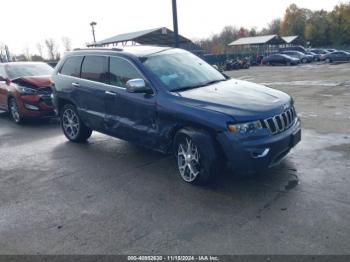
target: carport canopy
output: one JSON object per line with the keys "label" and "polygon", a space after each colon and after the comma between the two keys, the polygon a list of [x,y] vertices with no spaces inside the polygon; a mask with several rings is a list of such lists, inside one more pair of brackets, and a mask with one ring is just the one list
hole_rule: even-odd
{"label": "carport canopy", "polygon": [[[136,43],[144,45],[153,45],[170,46],[174,46],[174,32],[169,29],[165,27],[161,27],[159,28],[151,29],[121,34],[96,42],[97,43],[88,44],[89,47],[115,45],[119,43],[126,43],[130,41]],[[181,44],[192,43],[192,41],[180,35],[179,36],[179,43]]]}

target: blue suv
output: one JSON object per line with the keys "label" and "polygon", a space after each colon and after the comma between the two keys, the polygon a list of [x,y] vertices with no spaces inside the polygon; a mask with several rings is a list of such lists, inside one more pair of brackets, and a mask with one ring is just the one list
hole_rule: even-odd
{"label": "blue suv", "polygon": [[121,49],[80,49],[67,53],[57,66],[53,75],[53,97],[56,113],[60,115],[62,129],[66,137],[72,142],[84,142],[90,137],[93,130],[135,143],[165,153],[175,153],[179,172],[184,181],[195,184],[202,184],[211,180],[226,164],[235,171],[253,171],[278,164],[301,139],[300,121],[295,111],[292,98],[287,94],[264,86],[229,78],[198,57],[184,50],[166,47],[144,46],[134,46]]}

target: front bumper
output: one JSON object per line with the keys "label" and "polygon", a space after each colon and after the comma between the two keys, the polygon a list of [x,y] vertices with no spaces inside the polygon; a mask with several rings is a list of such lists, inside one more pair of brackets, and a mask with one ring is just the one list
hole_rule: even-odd
{"label": "front bumper", "polygon": [[226,156],[230,168],[236,171],[242,171],[246,172],[255,171],[277,165],[281,162],[295,145],[300,141],[301,127],[300,121],[298,118],[291,127],[280,133],[272,136],[272,134],[262,138],[252,139],[240,139],[233,135],[232,133],[226,132],[218,134],[217,139]]}
{"label": "front bumper", "polygon": [[51,117],[55,116],[54,110],[52,105],[51,98],[45,96],[39,95],[18,95],[16,98],[20,114],[24,117],[31,118],[38,118]]}

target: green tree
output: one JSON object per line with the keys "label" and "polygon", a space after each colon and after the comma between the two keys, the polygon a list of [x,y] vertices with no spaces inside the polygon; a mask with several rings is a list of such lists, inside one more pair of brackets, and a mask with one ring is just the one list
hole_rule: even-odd
{"label": "green tree", "polygon": [[273,20],[268,24],[267,28],[261,29],[263,30],[259,33],[262,35],[267,35],[278,34],[278,36],[281,32],[281,19],[278,18]]}
{"label": "green tree", "polygon": [[331,44],[331,40],[329,36],[330,34],[330,23],[328,18],[328,14],[326,11],[322,10],[321,11],[317,11],[313,12],[310,18],[306,23],[304,31],[305,40],[310,41],[311,45],[316,46],[324,46],[329,45]]}
{"label": "green tree", "polygon": [[331,40],[334,45],[346,45],[350,44],[350,1],[349,3],[337,5],[334,9],[329,15],[330,29],[330,36]]}
{"label": "green tree", "polygon": [[283,21],[282,20],[281,27],[281,33],[284,35],[297,35],[302,38],[304,38],[304,32],[307,20],[312,16],[312,11],[311,11],[307,9],[298,8],[296,4],[291,4],[286,10]]}

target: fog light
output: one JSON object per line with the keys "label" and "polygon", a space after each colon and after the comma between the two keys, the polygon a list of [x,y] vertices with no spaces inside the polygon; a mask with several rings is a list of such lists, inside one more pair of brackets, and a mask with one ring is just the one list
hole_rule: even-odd
{"label": "fog light", "polygon": [[254,158],[261,158],[267,156],[270,150],[269,148],[265,148],[263,149],[258,149],[251,151],[251,157]]}
{"label": "fog light", "polygon": [[39,107],[32,105],[24,103],[25,108],[30,110],[34,110],[38,111],[39,109]]}

